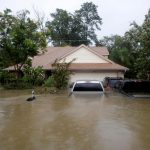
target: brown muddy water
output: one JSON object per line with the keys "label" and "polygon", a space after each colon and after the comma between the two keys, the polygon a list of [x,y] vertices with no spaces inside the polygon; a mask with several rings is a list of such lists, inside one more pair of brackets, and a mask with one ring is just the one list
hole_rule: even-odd
{"label": "brown muddy water", "polygon": [[113,92],[107,93],[103,96],[93,95],[73,95],[69,97],[65,94],[54,95],[50,94],[36,95],[36,100],[28,103],[26,100],[31,94],[30,90],[18,91],[20,90],[10,91],[0,90],[0,150],[150,150],[150,99],[137,99],[129,98]]}

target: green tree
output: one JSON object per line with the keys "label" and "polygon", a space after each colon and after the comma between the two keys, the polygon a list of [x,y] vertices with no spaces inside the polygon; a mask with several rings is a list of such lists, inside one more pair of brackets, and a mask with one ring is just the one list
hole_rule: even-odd
{"label": "green tree", "polygon": [[7,65],[11,65],[14,66],[15,70],[18,72],[19,72],[29,57],[32,57],[38,54],[38,50],[41,49],[43,49],[46,45],[46,39],[43,33],[40,31],[39,30],[37,23],[28,17],[29,11],[26,10],[24,11],[19,12],[17,16],[13,16],[11,11],[10,9],[6,9],[0,16],[0,54],[1,58]]}
{"label": "green tree", "polygon": [[66,11],[61,9],[56,9],[56,13],[51,13],[51,17],[54,19],[50,22],[47,22],[47,26],[50,31],[50,37],[54,46],[60,46],[67,45],[69,43],[70,46],[69,36],[70,37],[72,25],[73,19],[72,15]]}
{"label": "green tree", "polygon": [[16,21],[16,18],[10,14],[11,12],[11,10],[9,9],[5,9],[3,13],[0,13],[0,62],[1,68],[7,67],[7,66],[11,64],[11,60],[10,56],[11,58],[10,54],[11,56],[10,49],[8,47],[9,43],[11,43],[10,32],[12,31],[12,27]]}
{"label": "green tree", "polygon": [[149,9],[147,16],[146,14],[145,19],[142,25],[140,26],[136,23],[135,22],[132,24],[133,26],[125,35],[126,40],[130,41],[130,42],[132,46],[132,51],[135,59],[134,60],[134,64],[133,64],[135,69],[137,73],[137,77],[139,78],[146,79],[150,79],[149,77],[150,71],[150,37],[150,11]]}
{"label": "green tree", "polygon": [[131,42],[127,40],[124,36],[114,35],[113,35],[109,37],[105,37],[101,40],[100,40],[98,44],[104,46],[108,47],[108,51],[109,49],[110,54],[109,58],[115,62],[121,65],[128,67],[130,70],[126,72],[125,76],[129,78],[135,78],[136,74],[136,72],[134,68],[135,56],[133,52]]}
{"label": "green tree", "polygon": [[102,20],[99,16],[97,10],[97,6],[91,2],[90,3],[86,2],[88,3],[84,3],[79,10],[76,10],[74,14],[69,13],[65,10],[60,9],[56,9],[56,12],[51,14],[51,16],[53,19],[52,21],[48,21],[47,24],[47,26],[50,32],[50,38],[54,46],[60,46],[69,45],[76,46],[82,44],[88,45],[89,44],[97,41],[96,30],[100,30],[101,20]]}
{"label": "green tree", "polygon": [[142,26],[138,26],[137,29],[137,31],[138,29],[140,33],[139,40],[140,38],[139,45],[139,52],[138,56],[140,56],[136,59],[135,66],[137,68],[138,72],[138,77],[145,79],[147,79],[149,74],[150,74],[150,9],[148,13],[145,17],[144,24],[143,22]]}
{"label": "green tree", "polygon": [[92,42],[96,43],[97,41],[97,36],[95,31],[98,30],[100,30],[100,27],[102,23],[102,19],[99,15],[97,10],[97,6],[92,2],[87,2],[82,4],[80,9],[76,11],[75,10],[75,15],[79,17],[80,19],[81,21],[82,19],[82,24],[84,28],[84,38],[87,42],[86,45],[90,44]]}
{"label": "green tree", "polygon": [[150,79],[150,33],[150,9],[145,17],[145,19],[142,25],[139,25],[135,22],[132,23],[132,28],[124,34],[124,36],[120,37],[122,36],[114,35],[109,37],[105,37],[96,43],[99,45],[107,46],[109,50],[110,54],[110,59],[129,68],[130,70],[131,71],[127,72],[127,77],[137,78],[144,79]]}
{"label": "green tree", "polygon": [[127,42],[125,38],[118,35],[113,35],[109,37],[105,37],[100,41],[101,45],[103,45],[107,47],[108,47],[109,53],[110,51],[110,56],[109,56],[111,60],[115,61],[115,62],[125,66],[127,67],[131,67],[132,63],[133,65],[133,61],[134,57],[133,59],[131,52],[133,52],[129,50],[131,50],[131,46],[129,42],[128,41]]}

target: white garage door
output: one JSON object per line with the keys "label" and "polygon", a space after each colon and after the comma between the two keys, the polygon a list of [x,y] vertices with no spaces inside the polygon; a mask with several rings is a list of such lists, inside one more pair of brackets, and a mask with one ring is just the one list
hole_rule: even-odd
{"label": "white garage door", "polygon": [[73,82],[75,82],[77,80],[97,80],[104,81],[102,80],[106,77],[124,77],[123,73],[121,72],[118,73],[114,72],[106,72],[104,73],[100,72],[102,73],[94,72],[89,73],[83,72],[76,72],[78,73],[73,73],[73,75],[71,75],[70,81]]}

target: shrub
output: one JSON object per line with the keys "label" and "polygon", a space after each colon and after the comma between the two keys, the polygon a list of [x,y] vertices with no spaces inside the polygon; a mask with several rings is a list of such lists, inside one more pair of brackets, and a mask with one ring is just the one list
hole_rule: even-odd
{"label": "shrub", "polygon": [[44,82],[44,72],[42,68],[42,67],[39,66],[36,68],[31,67],[30,64],[26,64],[24,67],[23,72],[24,76],[23,77],[23,81],[27,83],[29,83],[33,85],[42,85]]}
{"label": "shrub", "polygon": [[34,87],[29,83],[27,83],[22,80],[23,79],[18,79],[14,80],[10,82],[3,85],[4,88],[9,89],[28,89]]}
{"label": "shrub", "polygon": [[57,59],[56,59],[54,63],[52,64],[53,70],[54,88],[55,87],[58,89],[65,89],[68,85],[69,80],[71,72],[70,73],[69,68],[71,64],[74,60],[74,59],[68,63],[65,62],[65,60],[61,63],[59,63]]}
{"label": "shrub", "polygon": [[49,78],[45,81],[44,85],[47,87],[54,87],[55,85],[54,81],[55,83],[54,78],[53,76],[49,76]]}
{"label": "shrub", "polygon": [[11,82],[15,82],[13,81],[17,79],[16,78],[15,74],[9,72],[4,70],[3,69],[0,73],[0,82],[2,85],[7,84]]}

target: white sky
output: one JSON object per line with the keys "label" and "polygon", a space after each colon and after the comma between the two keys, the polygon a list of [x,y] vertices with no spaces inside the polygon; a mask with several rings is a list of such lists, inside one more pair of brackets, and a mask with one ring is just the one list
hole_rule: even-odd
{"label": "white sky", "polygon": [[89,2],[91,1],[98,6],[98,9],[99,15],[102,19],[103,25],[101,26],[101,30],[102,31],[98,32],[98,37],[108,36],[113,34],[117,34],[122,35],[130,28],[130,24],[134,21],[136,21],[140,25],[143,21],[145,16],[148,12],[149,7],[150,9],[150,0],[0,0],[0,11],[2,11],[7,8],[11,9],[14,12],[16,12],[23,9],[27,9],[31,12],[33,12],[33,7],[38,9],[40,12],[44,12],[44,13],[48,19],[49,15],[49,14],[55,12],[56,8],[64,9],[70,12],[74,12],[74,10],[80,9],[81,4],[85,2]]}

